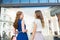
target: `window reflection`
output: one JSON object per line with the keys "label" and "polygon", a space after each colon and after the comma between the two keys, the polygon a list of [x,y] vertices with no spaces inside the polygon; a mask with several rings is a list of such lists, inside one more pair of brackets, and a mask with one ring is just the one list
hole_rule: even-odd
{"label": "window reflection", "polygon": [[29,0],[21,0],[21,3],[29,3]]}
{"label": "window reflection", "polygon": [[48,3],[48,0],[40,0],[40,3]]}
{"label": "window reflection", "polygon": [[60,3],[60,0],[57,1]]}
{"label": "window reflection", "polygon": [[0,5],[2,2],[2,0],[0,0]]}
{"label": "window reflection", "polygon": [[12,0],[3,0],[2,3],[5,4],[10,4]]}
{"label": "window reflection", "polygon": [[2,3],[6,4],[15,3],[56,3],[60,2],[60,0],[4,0],[0,0],[0,4],[1,2],[2,1]]}
{"label": "window reflection", "polygon": [[38,3],[38,0],[30,0],[30,3]]}
{"label": "window reflection", "polygon": [[21,1],[17,0],[12,0],[12,3],[19,3]]}
{"label": "window reflection", "polygon": [[49,0],[50,3],[57,3],[57,0]]}

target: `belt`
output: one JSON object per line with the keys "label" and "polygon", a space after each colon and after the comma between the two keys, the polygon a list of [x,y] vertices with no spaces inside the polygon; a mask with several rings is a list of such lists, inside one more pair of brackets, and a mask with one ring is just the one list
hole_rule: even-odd
{"label": "belt", "polygon": [[18,33],[25,33],[27,32],[18,31]]}
{"label": "belt", "polygon": [[[36,33],[43,33],[40,31],[36,31]],[[30,34],[32,35],[32,31]]]}
{"label": "belt", "polygon": [[21,33],[23,31],[18,31],[18,33]]}
{"label": "belt", "polygon": [[36,31],[36,33],[43,33],[40,31]]}

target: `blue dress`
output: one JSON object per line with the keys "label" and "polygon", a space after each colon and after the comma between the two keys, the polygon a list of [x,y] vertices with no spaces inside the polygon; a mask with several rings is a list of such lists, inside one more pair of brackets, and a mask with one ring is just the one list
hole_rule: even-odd
{"label": "blue dress", "polygon": [[[20,18],[18,21],[18,26],[17,30],[18,30],[17,40],[28,40],[28,37],[26,32],[23,33],[22,31],[21,24],[22,20]],[[26,30],[26,26],[25,24],[25,28]]]}

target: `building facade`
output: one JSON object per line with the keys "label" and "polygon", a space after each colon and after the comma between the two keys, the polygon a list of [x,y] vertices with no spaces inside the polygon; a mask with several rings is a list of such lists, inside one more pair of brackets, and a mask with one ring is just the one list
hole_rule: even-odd
{"label": "building facade", "polygon": [[[6,12],[8,13],[8,11],[6,11],[7,9],[10,10],[9,8],[13,8],[11,10],[15,8],[18,8],[17,10],[20,10],[20,9],[23,11],[23,8],[27,8],[27,9],[29,8],[30,9],[30,8],[33,8],[33,9],[36,8],[39,9],[39,7],[45,8],[45,7],[50,7],[48,8],[48,11],[45,11],[45,12],[48,12],[44,14],[46,19],[45,19],[46,23],[48,23],[48,20],[51,20],[47,18],[51,17],[51,16],[55,16],[56,14],[60,14],[60,11],[59,10],[60,10],[60,0],[0,0],[0,27],[1,29],[0,30],[2,31],[0,33],[2,37],[2,40],[5,40],[6,39],[6,40],[9,40],[7,38],[4,39],[3,37],[4,35],[7,37],[9,37],[10,38],[10,33],[12,29],[9,29],[9,28],[12,27],[13,24],[13,21],[11,21],[12,20],[11,17],[9,17],[9,15],[6,15]],[[4,33],[5,33],[7,30],[10,30],[10,31],[8,31],[7,35],[8,34],[8,36],[5,35]],[[49,28],[48,28],[50,26],[46,24],[49,32]],[[60,16],[59,15],[57,15],[58,19],[60,20],[60,18],[59,18]],[[48,13],[49,17],[46,16],[47,14]],[[7,30],[2,28],[7,28]],[[50,38],[51,40],[53,40],[53,36],[52,39]],[[60,25],[60,21],[59,21],[59,25]],[[10,12],[13,13],[13,12]],[[10,27],[7,26],[10,26]],[[21,8],[19,9],[19,8]],[[16,10],[16,9],[15,9]],[[36,9],[35,9],[36,10]],[[25,11],[25,10],[24,10]],[[1,11],[2,11],[2,12]],[[7,18],[7,19],[6,18]],[[47,21],[46,21],[47,20]],[[59,27],[58,28],[59,28]],[[47,31],[46,31],[47,32]],[[3,34],[4,34],[4,35]]]}

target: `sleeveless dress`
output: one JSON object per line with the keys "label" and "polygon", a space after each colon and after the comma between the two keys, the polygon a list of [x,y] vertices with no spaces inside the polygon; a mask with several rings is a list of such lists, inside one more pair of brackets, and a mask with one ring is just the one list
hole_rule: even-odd
{"label": "sleeveless dress", "polygon": [[[21,24],[22,20],[20,18],[18,21],[18,26],[17,30],[18,30],[17,40],[28,40],[28,37],[26,32],[23,33],[22,31],[22,27]],[[26,30],[26,25],[24,26],[25,28]]]}

